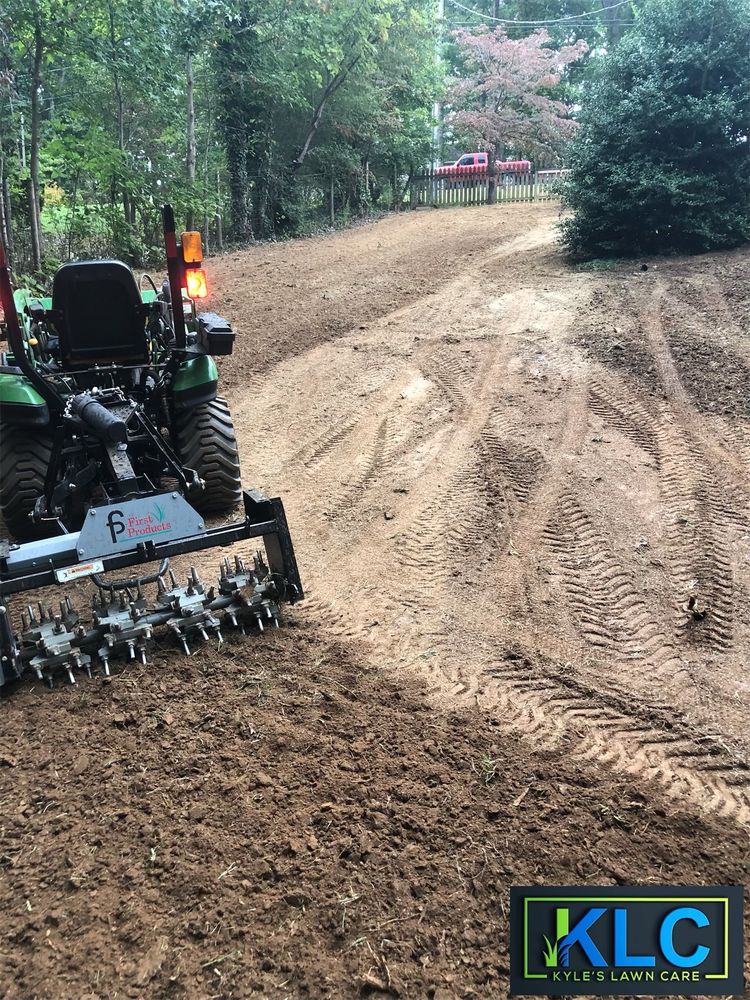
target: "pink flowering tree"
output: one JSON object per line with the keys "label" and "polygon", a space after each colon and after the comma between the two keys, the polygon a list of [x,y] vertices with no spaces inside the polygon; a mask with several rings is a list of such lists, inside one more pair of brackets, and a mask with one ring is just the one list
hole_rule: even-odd
{"label": "pink flowering tree", "polygon": [[454,33],[466,74],[451,87],[449,99],[453,107],[452,119],[454,126],[472,136],[482,148],[502,157],[508,146],[530,152],[559,151],[576,127],[570,116],[570,107],[549,95],[562,81],[565,68],[582,57],[589,48],[584,40],[560,47],[551,47],[551,35],[543,28],[524,38],[511,39],[501,25],[493,30],[485,26],[473,30],[461,29]]}

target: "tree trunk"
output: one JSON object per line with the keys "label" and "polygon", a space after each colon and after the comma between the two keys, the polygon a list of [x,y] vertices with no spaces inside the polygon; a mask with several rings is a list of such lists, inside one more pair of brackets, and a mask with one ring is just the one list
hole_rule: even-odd
{"label": "tree trunk", "polygon": [[220,173],[217,169],[217,205],[218,209],[216,215],[216,231],[218,252],[222,253],[224,249],[223,222],[221,211],[221,192]]}
{"label": "tree trunk", "polygon": [[[124,125],[124,102],[117,64],[118,62],[116,33],[112,0],[109,0],[108,6],[111,53],[117,124],[118,148],[124,157],[125,148]],[[122,195],[123,214],[126,222],[131,225],[135,218],[135,208],[132,204],[127,187],[123,183]]]}
{"label": "tree trunk", "polygon": [[22,169],[25,171],[27,167],[26,145],[25,124],[25,119],[22,112],[20,115],[20,130],[19,153],[19,157]]}
{"label": "tree trunk", "polygon": [[328,101],[336,92],[344,82],[360,60],[362,54],[357,54],[350,59],[328,83],[325,87],[314,113],[303,145],[299,153],[292,163],[292,171],[295,175],[302,166],[316,135],[321,123],[325,107]]}
{"label": "tree trunk", "polygon": [[186,90],[187,112],[187,149],[186,168],[188,187],[188,209],[186,227],[189,231],[194,230],[194,214],[193,201],[196,170],[195,110],[194,105],[194,80],[192,55],[189,51],[186,56]]}
{"label": "tree trunk", "polygon": [[5,175],[5,161],[4,154],[0,150],[0,239],[6,251],[6,256],[9,256],[9,248],[10,240],[9,236],[8,213],[6,207],[7,187]]}
{"label": "tree trunk", "polygon": [[495,147],[494,146],[487,150],[488,161],[487,164],[488,189],[487,198],[487,202],[490,206],[496,204],[497,196],[497,171],[495,163],[497,156]]}
{"label": "tree trunk", "polygon": [[2,186],[4,209],[4,214],[6,233],[6,255],[10,263],[14,264],[12,210],[9,184],[7,175],[3,177]]}
{"label": "tree trunk", "polygon": [[32,250],[32,264],[34,272],[41,273],[42,247],[39,164],[40,148],[41,111],[40,104],[41,76],[44,53],[44,43],[40,13],[37,5],[35,5],[34,18],[34,52],[32,78],[31,107],[31,133],[29,198]]}
{"label": "tree trunk", "polygon": [[233,238],[243,242],[253,238],[248,202],[247,139],[245,135],[236,135],[227,146],[227,163],[229,175],[229,191],[231,211],[231,227]]}

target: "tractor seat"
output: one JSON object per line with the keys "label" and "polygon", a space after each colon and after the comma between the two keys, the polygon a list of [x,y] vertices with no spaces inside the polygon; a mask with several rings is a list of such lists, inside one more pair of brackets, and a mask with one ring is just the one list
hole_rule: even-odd
{"label": "tractor seat", "polygon": [[145,324],[146,312],[133,274],[129,267],[120,261],[105,260],[66,263],[59,268],[54,276],[51,315],[59,337],[60,359],[64,368],[77,368],[98,363],[144,364],[149,360],[148,341]]}

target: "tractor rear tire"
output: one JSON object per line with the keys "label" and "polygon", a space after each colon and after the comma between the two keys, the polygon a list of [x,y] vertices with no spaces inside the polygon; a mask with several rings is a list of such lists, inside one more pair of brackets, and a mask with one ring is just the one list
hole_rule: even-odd
{"label": "tractor rear tire", "polygon": [[0,512],[5,529],[13,541],[20,542],[28,541],[43,535],[43,529],[33,523],[29,517],[38,498],[44,494],[46,475],[52,458],[53,440],[49,433],[11,424],[0,426]]}
{"label": "tractor rear tire", "polygon": [[241,502],[242,494],[239,455],[233,423],[227,403],[223,398],[218,398],[175,415],[175,449],[181,461],[185,466],[194,470],[205,483],[205,489],[199,494],[189,497],[189,502],[200,513],[222,513],[231,510]]}

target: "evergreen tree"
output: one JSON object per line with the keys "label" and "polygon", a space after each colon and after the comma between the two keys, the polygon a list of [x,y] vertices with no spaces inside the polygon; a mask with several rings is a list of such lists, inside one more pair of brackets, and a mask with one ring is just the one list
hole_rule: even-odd
{"label": "evergreen tree", "polygon": [[570,180],[565,197],[575,216],[562,224],[564,243],[573,253],[606,256],[682,250],[697,252],[737,245],[750,239],[750,0],[647,0],[633,27],[613,52],[600,60],[582,98],[581,127],[572,143]]}

